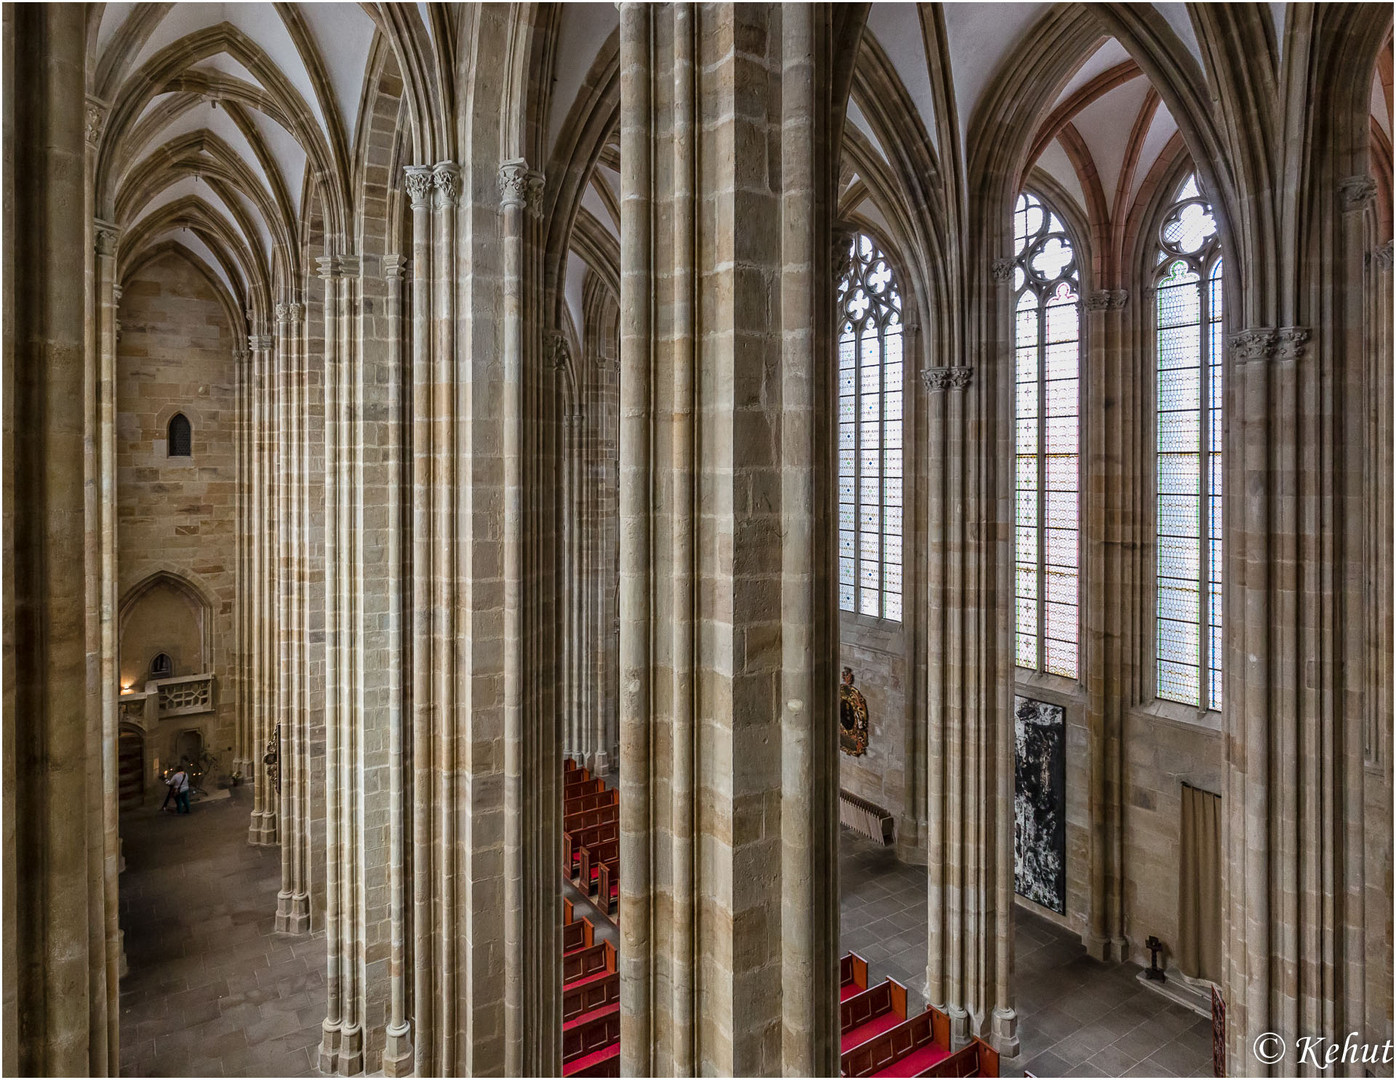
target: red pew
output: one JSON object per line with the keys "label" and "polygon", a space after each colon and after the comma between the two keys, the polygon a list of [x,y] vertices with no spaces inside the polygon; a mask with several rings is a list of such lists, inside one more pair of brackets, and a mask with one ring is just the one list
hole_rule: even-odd
{"label": "red pew", "polygon": [[842,1042],[840,1052],[845,1053],[907,1020],[906,991],[902,985],[888,978],[883,983],[844,1000],[840,1006]]}
{"label": "red pew", "polygon": [[603,863],[616,864],[620,853],[618,841],[613,839],[581,848],[579,864],[579,888],[590,894],[597,882],[599,866]]}
{"label": "red pew", "polygon": [[609,942],[603,941],[574,953],[563,956],[563,973],[564,991],[574,988],[576,984],[594,979],[616,971],[616,959],[614,946]]}
{"label": "red pew", "polygon": [[841,1056],[842,1074],[851,1077],[884,1076],[915,1076],[950,1056],[950,1031],[948,1018],[938,1010],[928,1007],[924,1012],[877,1035]]}
{"label": "red pew", "polygon": [[563,1076],[584,1075],[608,1075],[592,1071],[613,1059],[619,1063],[620,1005],[616,1002],[580,1016],[564,1025],[563,1036]]}
{"label": "red pew", "polygon": [[563,832],[564,856],[563,867],[569,877],[574,877],[579,870],[580,854],[583,848],[618,839],[618,822],[608,822],[573,832]]}
{"label": "red pew", "polygon": [[563,930],[563,948],[565,954],[595,945],[594,928],[589,919],[584,919],[564,925]]}
{"label": "red pew", "polygon": [[867,962],[855,953],[850,953],[843,956],[840,961],[840,1001],[867,990]]}
{"label": "red pew", "polygon": [[609,863],[602,863],[598,869],[596,897],[597,906],[608,916],[613,905],[618,902],[618,862],[613,864]]}
{"label": "red pew", "polygon": [[619,973],[608,973],[601,978],[581,983],[575,987],[564,991],[563,1014],[564,1025],[586,1014],[619,1002]]}
{"label": "red pew", "polygon": [[[991,1047],[976,1037],[965,1047],[916,1075],[924,1077],[999,1077],[999,1054]],[[890,1075],[911,1075],[900,1073],[891,1073]]]}
{"label": "red pew", "polygon": [[564,786],[564,801],[579,796],[605,790],[604,780],[599,778],[591,779],[587,778],[566,782]]}

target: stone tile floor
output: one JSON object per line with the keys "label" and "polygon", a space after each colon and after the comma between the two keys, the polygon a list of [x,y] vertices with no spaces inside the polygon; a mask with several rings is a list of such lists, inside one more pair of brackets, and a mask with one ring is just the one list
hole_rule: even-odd
{"label": "stone tile floor", "polygon": [[[1039,1077],[1170,1076],[1211,1076],[1211,1021],[1165,999],[1139,985],[1137,964],[1104,964],[1088,957],[1078,937],[1019,907],[1015,912],[1015,976],[1021,1052],[1016,1060],[1003,1062],[1002,1075],[1019,1077],[1025,1070]],[[855,951],[868,960],[870,983],[890,977],[908,987],[908,1009],[924,1008],[927,894],[924,869],[898,863],[892,851],[841,827],[841,952]]]}
{"label": "stone tile floor", "polygon": [[323,934],[288,937],[272,933],[280,875],[280,848],[258,848],[246,844],[251,792],[238,787],[230,798],[195,803],[189,815],[162,814],[152,807],[122,813],[121,825],[126,868],[120,879],[120,917],[129,971],[121,982],[120,1019],[122,1076],[313,1076],[325,1009]]}

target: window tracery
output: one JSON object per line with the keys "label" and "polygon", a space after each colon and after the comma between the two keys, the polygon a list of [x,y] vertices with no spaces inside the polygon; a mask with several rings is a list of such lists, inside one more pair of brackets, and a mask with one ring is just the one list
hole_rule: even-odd
{"label": "window tracery", "polygon": [[1202,195],[1193,174],[1181,186],[1160,227],[1156,266],[1156,696],[1205,709],[1220,709],[1222,700],[1222,387],[1222,257],[1213,208]]}
{"label": "window tracery", "polygon": [[841,319],[838,340],[838,383],[839,605],[842,610],[895,621],[902,620],[903,470],[903,335],[902,298],[890,262],[869,236],[856,232],[848,246],[837,291],[837,306]]}
{"label": "window tracery", "polygon": [[1063,221],[1037,196],[1023,192],[1015,206],[1013,283],[1015,296],[1015,662],[1019,667],[1074,678],[1078,676],[1079,632],[1079,500],[1080,476],[1079,362],[1080,276],[1073,246]]}

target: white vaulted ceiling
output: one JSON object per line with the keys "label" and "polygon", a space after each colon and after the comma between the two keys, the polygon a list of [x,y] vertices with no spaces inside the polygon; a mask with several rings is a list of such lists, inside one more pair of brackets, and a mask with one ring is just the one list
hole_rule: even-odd
{"label": "white vaulted ceiling", "polygon": [[[266,277],[277,260],[292,257],[300,238],[308,186],[319,172],[324,183],[343,186],[348,177],[376,23],[366,8],[350,3],[283,5],[260,3],[92,4],[95,19],[92,99],[107,111],[98,156],[98,217],[114,217],[123,235],[150,246],[174,239],[205,259],[238,302],[250,305],[249,265]],[[179,163],[167,161],[172,144],[193,139]],[[169,214],[176,205],[189,211]]]}

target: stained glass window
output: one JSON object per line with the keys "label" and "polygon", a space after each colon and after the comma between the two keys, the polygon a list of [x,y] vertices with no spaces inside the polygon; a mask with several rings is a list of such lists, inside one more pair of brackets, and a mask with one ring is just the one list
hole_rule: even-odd
{"label": "stained glass window", "polygon": [[1072,244],[1062,220],[1035,195],[1022,193],[1015,208],[1016,384],[1015,427],[1016,482],[1015,499],[1015,661],[1019,667],[1075,678],[1078,672],[1079,608],[1079,274]]}
{"label": "stained glass window", "polygon": [[1212,208],[1202,196],[1194,176],[1187,177],[1160,228],[1156,283],[1156,473],[1157,611],[1156,634],[1156,692],[1158,697],[1206,709],[1221,708],[1222,486],[1222,259]]}
{"label": "stained glass window", "polygon": [[903,343],[902,300],[889,262],[870,237],[857,232],[845,254],[838,289],[837,307],[841,320],[838,336],[839,441],[838,445],[839,603],[842,610],[897,621],[902,619],[903,465]]}

